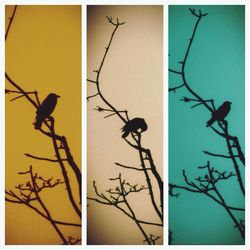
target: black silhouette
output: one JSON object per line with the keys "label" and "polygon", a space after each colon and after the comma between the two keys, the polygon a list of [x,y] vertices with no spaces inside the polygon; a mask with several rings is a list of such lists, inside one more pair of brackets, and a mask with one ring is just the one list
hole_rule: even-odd
{"label": "black silhouette", "polygon": [[142,130],[140,132],[144,132],[143,131],[147,130],[148,127],[144,119],[142,118],[135,118],[131,120],[130,120],[123,126],[122,131],[124,132],[122,136],[122,138],[126,138],[129,134],[130,132],[139,132],[138,129]]}
{"label": "black silhouette", "polygon": [[189,103],[195,103],[191,108],[201,105],[212,114],[211,119],[207,122],[207,126],[211,126],[216,121],[218,121],[218,128],[211,127],[215,134],[225,139],[228,154],[212,153],[207,151],[203,151],[206,155],[227,159],[231,159],[233,171],[228,170],[226,171],[220,171],[210,165],[209,160],[205,166],[198,166],[198,169],[206,172],[204,174],[200,174],[193,180],[189,178],[184,168],[182,174],[186,185],[177,185],[169,182],[169,195],[178,198],[180,194],[172,191],[175,190],[183,190],[194,193],[199,193],[213,199],[218,204],[223,207],[233,222],[234,227],[238,230],[242,239],[245,239],[245,221],[239,217],[239,214],[234,214],[234,210],[242,213],[242,217],[244,218],[245,207],[236,207],[229,205],[230,203],[224,195],[220,190],[222,186],[222,182],[232,178],[237,179],[241,193],[245,198],[245,187],[242,175],[244,175],[244,170],[240,171],[240,167],[245,167],[245,156],[240,144],[238,137],[229,133],[229,123],[224,120],[230,111],[230,102],[226,101],[217,109],[214,108],[214,99],[203,99],[192,87],[186,79],[186,66],[193,42],[200,22],[203,17],[207,16],[207,13],[202,13],[202,11],[189,8],[190,12],[196,19],[192,34],[187,47],[183,60],[178,62],[182,64],[181,69],[169,69],[169,72],[181,76],[183,84],[170,88],[169,91],[174,93],[181,88],[185,88],[192,97],[193,98],[185,97],[180,100]]}
{"label": "black silhouette", "polygon": [[[144,228],[144,224],[148,224],[152,226],[158,226],[163,227],[163,181],[155,166],[151,150],[147,147],[142,146],[140,133],[148,129],[145,119],[139,118],[135,118],[129,121],[128,110],[121,110],[112,105],[102,92],[100,78],[103,66],[105,63],[106,58],[109,53],[114,36],[119,27],[126,22],[119,22],[118,18],[114,20],[112,17],[107,16],[108,22],[115,27],[114,28],[109,40],[108,44],[105,48],[105,51],[98,69],[93,71],[96,73],[95,79],[87,79],[88,82],[96,85],[96,93],[87,97],[87,101],[98,96],[108,108],[102,108],[97,106],[96,110],[99,112],[109,112],[104,118],[107,118],[115,115],[122,121],[124,125],[122,129],[123,133],[122,137],[126,138],[131,131],[132,135],[130,140],[124,140],[127,144],[139,152],[140,167],[129,166],[116,162],[115,165],[123,168],[137,171],[139,170],[146,178],[146,186],[138,184],[131,185],[129,181],[121,177],[120,173],[118,177],[111,178],[108,180],[117,182],[115,185],[115,189],[111,188],[107,189],[105,193],[100,193],[95,181],[93,181],[93,186],[95,193],[95,197],[87,197],[87,199],[93,201],[116,208],[134,221],[139,229],[148,245],[155,245],[160,236],[150,233]],[[142,220],[138,220],[137,216],[137,212],[129,202],[135,199],[129,198],[131,193],[138,193],[144,190],[145,188],[149,190],[149,194],[153,209],[159,218],[161,223],[150,222]],[[151,182],[151,177],[158,185],[159,189],[154,188]],[[158,194],[159,190],[159,205],[156,198]],[[92,239],[87,239],[89,240],[93,242]],[[148,173],[150,169],[151,174]]]}
{"label": "black silhouette", "polygon": [[50,115],[54,110],[57,103],[57,98],[61,97],[60,96],[53,93],[50,93],[45,99],[42,103],[37,110],[36,115],[37,113],[35,124],[35,129],[40,129],[43,122],[46,118],[50,116]]}
{"label": "black silhouette", "polygon": [[207,122],[207,127],[212,125],[215,121],[224,121],[225,118],[229,112],[231,107],[230,108],[231,102],[227,101],[223,103],[218,109],[214,111],[210,120],[208,121]]}
{"label": "black silhouette", "polygon": [[[23,183],[16,184],[14,190],[5,190],[6,195],[5,200],[8,202],[25,206],[34,211],[39,215],[50,223],[54,229],[57,235],[61,240],[63,245],[75,245],[80,243],[81,239],[69,235],[69,232],[62,230],[61,225],[81,228],[81,223],[74,223],[65,221],[55,220],[54,217],[56,214],[52,215],[53,204],[47,205],[44,200],[48,194],[48,190],[56,187],[59,185],[65,185],[65,189],[68,195],[69,201],[80,220],[81,218],[81,172],[79,167],[73,157],[68,143],[66,137],[57,133],[54,126],[54,122],[51,122],[50,126],[47,127],[47,131],[40,130],[41,134],[46,136],[52,143],[53,147],[54,157],[50,158],[36,156],[26,153],[23,155],[41,161],[59,163],[57,165],[61,170],[62,178],[56,178],[52,176],[48,178],[45,178],[38,173],[33,171],[32,165],[31,164],[28,171],[17,172],[20,175],[30,178]],[[51,94],[45,99],[41,105],[39,101],[38,91],[26,91],[5,72],[6,81],[15,89],[5,89],[5,94],[17,95],[9,101],[12,101],[23,98],[37,110],[37,115],[35,124],[37,127],[41,127],[42,123],[53,111],[56,105],[58,95]],[[68,167],[72,169],[76,176],[79,188],[79,202],[76,201],[76,197],[73,197],[71,177],[68,174]],[[7,42],[8,33],[12,24],[18,6],[15,5],[13,13],[11,17],[9,17],[9,22],[5,36],[5,41]],[[67,164],[67,169],[65,168],[65,164]],[[53,103],[52,99],[56,99]],[[51,95],[56,97],[50,97]]]}

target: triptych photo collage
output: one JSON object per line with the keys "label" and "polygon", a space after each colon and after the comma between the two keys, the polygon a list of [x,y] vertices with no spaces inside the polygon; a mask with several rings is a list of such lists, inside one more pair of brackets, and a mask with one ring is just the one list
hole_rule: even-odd
{"label": "triptych photo collage", "polygon": [[62,245],[70,245],[109,249],[129,249],[146,247],[186,249],[225,249],[245,249],[249,247],[248,216],[248,171],[246,166],[248,161],[247,144],[248,117],[247,112],[248,49],[248,1],[152,1],[126,1],[122,2],[88,1],[17,1],[1,2],[3,28],[2,67],[2,94],[1,98],[3,115],[2,162],[2,224],[0,249],[14,249],[18,246],[45,249]]}

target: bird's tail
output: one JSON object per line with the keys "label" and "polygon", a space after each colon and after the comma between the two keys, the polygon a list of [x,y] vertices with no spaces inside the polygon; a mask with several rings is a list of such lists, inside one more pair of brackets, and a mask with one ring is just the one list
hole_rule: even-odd
{"label": "bird's tail", "polygon": [[212,125],[216,120],[213,116],[211,119],[207,121],[207,125],[206,126],[208,127]]}
{"label": "bird's tail", "polygon": [[37,130],[41,128],[43,120],[41,119],[36,118],[36,120],[34,124],[35,129]]}
{"label": "bird's tail", "polygon": [[122,138],[125,138],[129,135],[130,131],[126,130],[128,131],[126,131],[123,133]]}

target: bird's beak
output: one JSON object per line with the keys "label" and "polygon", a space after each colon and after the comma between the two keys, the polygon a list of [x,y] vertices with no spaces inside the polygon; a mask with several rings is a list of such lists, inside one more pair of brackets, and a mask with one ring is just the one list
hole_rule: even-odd
{"label": "bird's beak", "polygon": [[60,96],[58,95],[55,96],[58,98],[60,98]]}

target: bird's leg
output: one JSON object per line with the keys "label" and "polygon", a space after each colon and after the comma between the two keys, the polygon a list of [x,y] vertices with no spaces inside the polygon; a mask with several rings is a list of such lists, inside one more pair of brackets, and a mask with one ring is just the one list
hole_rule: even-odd
{"label": "bird's leg", "polygon": [[224,127],[225,130],[226,127],[226,122],[227,124],[226,120],[218,120],[219,124]]}
{"label": "bird's leg", "polygon": [[50,116],[46,118],[46,121],[49,121],[51,126],[52,126],[53,122],[53,118],[54,117]]}
{"label": "bird's leg", "polygon": [[143,131],[143,130],[144,129],[140,128],[135,132],[137,137],[139,137]]}
{"label": "bird's leg", "polygon": [[131,130],[132,135],[135,137],[139,137],[138,132],[132,132]]}
{"label": "bird's leg", "polygon": [[54,118],[51,116],[49,116],[44,119],[45,122],[49,122],[49,126],[52,127],[53,127],[54,122]]}
{"label": "bird's leg", "polygon": [[138,129],[138,130],[134,132],[134,136],[139,137],[141,133],[139,130],[141,129]]}

